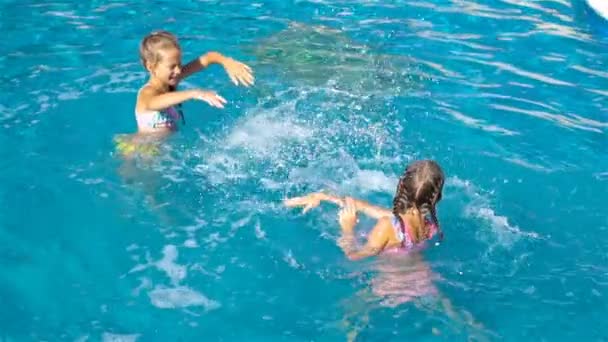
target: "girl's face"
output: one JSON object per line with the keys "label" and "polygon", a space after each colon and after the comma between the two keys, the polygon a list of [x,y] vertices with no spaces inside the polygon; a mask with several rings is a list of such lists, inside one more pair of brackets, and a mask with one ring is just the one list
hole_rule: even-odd
{"label": "girl's face", "polygon": [[176,86],[179,80],[179,76],[181,73],[181,51],[176,48],[167,48],[159,51],[159,60],[150,70],[154,77],[155,77],[165,84],[172,86]]}

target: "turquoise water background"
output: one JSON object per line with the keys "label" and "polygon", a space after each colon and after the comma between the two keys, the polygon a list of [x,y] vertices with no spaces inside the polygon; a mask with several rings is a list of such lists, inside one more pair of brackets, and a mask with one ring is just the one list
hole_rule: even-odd
{"label": "turquoise water background", "polygon": [[[435,284],[457,309],[469,312],[484,327],[477,331],[422,303],[408,303],[392,308],[368,302],[369,319],[356,315],[362,329],[358,341],[465,340],[471,336],[510,341],[607,341],[608,300],[608,138],[608,26],[579,0],[291,1],[163,1],[145,2],[99,1],[0,1],[0,29],[3,33],[0,57],[0,341],[342,341],[347,333],[339,323],[349,311],[358,311],[357,296],[376,276],[374,261],[349,263],[337,246],[336,208],[328,204],[305,215],[282,207],[281,198],[324,189],[390,206],[399,174],[412,159],[433,158],[443,166],[448,178],[438,213],[446,237],[443,243],[424,252],[424,259],[441,278]],[[135,132],[133,109],[137,90],[147,79],[136,54],[140,40],[149,30],[168,29],[180,37],[186,60],[212,49],[249,63],[256,71],[256,87],[248,89],[233,87],[219,66],[190,78],[181,86],[213,88],[230,102],[222,112],[195,101],[184,104],[187,125],[164,144],[162,154],[152,162],[128,169],[114,151],[114,135]],[[373,222],[363,219],[360,227],[367,230]]]}

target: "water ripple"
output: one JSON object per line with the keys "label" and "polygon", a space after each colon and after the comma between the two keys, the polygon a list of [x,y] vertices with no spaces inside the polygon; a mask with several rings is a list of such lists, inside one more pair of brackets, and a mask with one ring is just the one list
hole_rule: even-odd
{"label": "water ripple", "polygon": [[494,104],[490,104],[490,107],[500,110],[516,113],[524,114],[554,122],[566,127],[577,128],[583,130],[602,133],[602,128],[608,127],[608,122],[600,122],[593,120],[585,119],[579,116],[573,116],[572,118],[557,114],[552,114],[538,110],[528,110],[505,105]]}
{"label": "water ripple", "polygon": [[528,71],[507,63],[498,61],[492,62],[480,60],[469,58],[461,58],[462,60],[474,63],[488,66],[492,66],[499,70],[509,72],[514,74],[520,76],[538,81],[545,83],[554,85],[574,87],[575,85],[569,82],[563,81],[538,73],[532,71]]}

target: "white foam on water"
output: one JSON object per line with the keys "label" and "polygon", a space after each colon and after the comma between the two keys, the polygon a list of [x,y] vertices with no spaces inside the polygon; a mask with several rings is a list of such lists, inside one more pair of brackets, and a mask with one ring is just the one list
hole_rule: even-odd
{"label": "white foam on water", "polygon": [[353,188],[363,193],[370,192],[381,192],[393,194],[395,192],[398,179],[396,176],[388,176],[383,172],[379,170],[364,170],[358,169],[353,178],[345,181],[342,185],[347,188]]}
{"label": "white foam on water", "polygon": [[142,290],[148,290],[152,288],[152,282],[149,278],[145,277],[141,277],[143,278],[139,278],[140,282],[140,285],[131,291],[134,296],[139,296]]}
{"label": "white foam on water", "polygon": [[128,246],[127,245],[126,251],[128,251],[128,252],[137,250],[140,247],[136,244],[134,243],[132,244]]}
{"label": "white foam on water", "polygon": [[200,263],[196,263],[190,267],[190,270],[199,272],[202,274],[213,277],[214,279],[218,280],[221,278],[220,275],[224,270],[225,267],[221,266],[217,267],[213,272],[211,271],[206,270],[204,266]]}
{"label": "white foam on water", "polygon": [[[278,105],[270,105],[263,103],[248,112],[230,129],[213,138],[201,136],[201,147],[196,149],[201,161],[195,168],[195,172],[203,175],[215,185],[219,185],[244,180],[260,182],[264,188],[271,191],[285,190],[296,179],[289,179],[287,184],[284,178],[285,174],[307,164],[311,167],[322,168],[313,178],[322,181],[336,176],[336,169],[323,164],[331,163],[336,164],[345,159],[347,167],[356,168],[357,162],[345,149],[362,143],[369,146],[372,151],[377,151],[375,159],[387,159],[381,152],[387,148],[398,144],[393,135],[386,127],[395,127],[394,123],[374,122],[365,111],[350,108],[346,104],[340,105],[338,100],[333,101],[332,97],[339,96],[343,98],[344,94],[328,94],[328,89],[310,87],[302,89],[291,88],[282,92],[287,98]],[[331,98],[315,108],[299,108],[318,102],[318,96]],[[374,177],[376,184],[366,184],[371,188],[386,187],[381,179]],[[331,115],[336,110],[353,112],[351,114]],[[364,184],[362,173],[360,182]],[[375,170],[369,170],[371,175]]]}
{"label": "white foam on water", "polygon": [[183,246],[187,248],[195,248],[199,247],[198,243],[193,239],[186,239],[188,240],[184,241]]}
{"label": "white foam on water", "polygon": [[294,101],[281,104],[277,109],[270,111],[263,111],[261,108],[245,118],[245,120],[238,124],[228,136],[225,141],[225,146],[229,148],[240,148],[251,151],[258,157],[264,157],[275,154],[288,142],[303,142],[309,139],[313,136],[313,132],[311,128],[307,127],[305,123],[298,123],[295,118],[288,116],[276,117],[282,113],[296,112]]}
{"label": "white foam on water", "polygon": [[302,267],[296,260],[291,250],[286,251],[284,254],[283,260],[291,267],[296,269],[300,269]]}
{"label": "white foam on water", "polygon": [[233,220],[231,224],[231,233],[235,232],[241,228],[248,226],[251,221],[253,217],[253,213],[250,213],[244,217],[237,220]]}
{"label": "white foam on water", "polygon": [[606,172],[597,172],[593,174],[594,178],[601,181],[606,180],[608,180],[608,171],[604,171]]}
{"label": "white foam on water", "polygon": [[162,286],[157,286],[156,288],[148,293],[152,304],[157,308],[168,309],[183,308],[195,306],[202,306],[207,311],[219,308],[221,306],[219,302],[209,299],[201,293],[184,286],[178,286],[173,288],[169,288]]}
{"label": "white foam on water", "polygon": [[468,197],[468,203],[464,204],[463,215],[468,218],[472,218],[483,221],[489,226],[491,239],[496,241],[487,241],[488,237],[488,231],[480,230],[477,235],[477,238],[489,243],[497,242],[502,247],[509,247],[523,237],[535,239],[539,238],[538,234],[534,232],[527,232],[509,222],[509,218],[496,213],[492,207],[488,195],[482,194],[481,190],[467,180],[463,180],[457,177],[449,177],[446,182],[446,186],[458,188],[457,189]]}
{"label": "white foam on water", "polygon": [[191,236],[201,229],[205,226],[207,225],[207,221],[199,217],[195,217],[195,223],[192,225],[185,226],[183,229]]}
{"label": "white foam on water", "polygon": [[259,220],[258,220],[255,225],[255,234],[256,238],[262,240],[266,238],[266,233],[261,227]]}
{"label": "white foam on water", "polygon": [[176,246],[172,245],[168,245],[163,248],[163,258],[157,262],[155,264],[157,268],[165,272],[167,276],[171,279],[171,283],[175,285],[179,284],[179,282],[186,278],[187,274],[187,270],[186,266],[178,264],[176,262],[178,255],[178,251]]}
{"label": "white foam on water", "polygon": [[140,263],[131,268],[127,273],[130,274],[143,271],[151,267],[155,267],[159,270],[164,272],[170,280],[172,285],[177,285],[187,277],[187,266],[176,263],[177,258],[179,254],[176,245],[166,245],[163,249],[163,257],[157,261],[153,261],[148,252],[146,252],[146,263]]}
{"label": "white foam on water", "polygon": [[136,342],[140,336],[140,334],[117,334],[105,332],[102,335],[102,341],[105,342]]}
{"label": "white foam on water", "polygon": [[[211,310],[220,307],[219,302],[210,299],[201,293],[186,286],[180,284],[187,276],[187,266],[176,263],[179,254],[176,245],[166,245],[163,249],[163,257],[156,262],[152,261],[149,255],[145,256],[149,263],[137,265],[130,270],[129,273],[140,271],[153,266],[162,271],[170,278],[171,286],[159,285],[154,286],[152,280],[147,277],[141,277],[139,286],[132,291],[133,296],[138,296],[142,291],[146,290],[152,304],[157,308],[166,309],[184,308],[193,306],[198,307],[204,307],[205,310]],[[196,264],[191,268],[195,270],[199,269],[204,270],[201,266]],[[217,278],[219,276],[213,275]]]}

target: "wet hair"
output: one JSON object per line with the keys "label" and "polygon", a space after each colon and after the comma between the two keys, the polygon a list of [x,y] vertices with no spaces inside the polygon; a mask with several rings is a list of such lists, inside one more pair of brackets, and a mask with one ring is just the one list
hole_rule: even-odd
{"label": "wet hair", "polygon": [[[440,228],[436,213],[436,204],[441,200],[444,181],[444,174],[441,168],[435,161],[429,160],[421,160],[409,164],[404,173],[400,178],[393,202],[393,213],[399,221],[402,231],[406,228],[400,214],[404,214],[410,209],[418,209],[426,221],[429,216],[432,221],[437,227],[440,238],[444,238]],[[416,233],[414,242],[418,242],[429,237],[430,231],[428,224],[424,224],[424,227]]]}
{"label": "wet hair", "polygon": [[160,56],[159,51],[168,48],[173,48],[180,49],[180,47],[176,36],[167,31],[155,31],[144,37],[140,44],[140,50],[139,48],[141,63],[147,69],[147,63],[155,64],[160,61]]}

